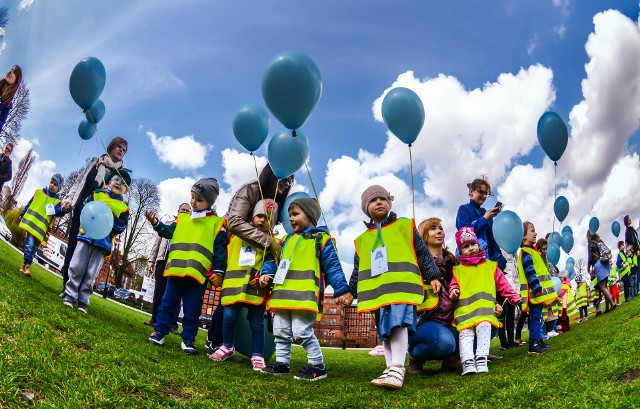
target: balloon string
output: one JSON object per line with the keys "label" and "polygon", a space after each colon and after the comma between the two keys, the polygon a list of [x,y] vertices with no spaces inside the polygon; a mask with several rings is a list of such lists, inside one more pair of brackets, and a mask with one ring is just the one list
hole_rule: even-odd
{"label": "balloon string", "polygon": [[[553,181],[554,185],[554,208],[557,198],[557,187],[556,183],[557,169],[557,161],[554,161],[554,177]],[[555,231],[555,224],[556,220],[555,209],[554,210],[553,227],[552,231],[556,232]]]}
{"label": "balloon string", "polygon": [[412,149],[411,151],[412,144],[409,144],[410,167],[411,177],[412,200],[413,218],[415,222],[415,195],[414,180],[414,176],[412,160]]}
{"label": "balloon string", "polygon": [[[254,162],[254,167],[256,172],[257,180],[258,185],[261,199],[263,203],[264,213],[267,217],[267,220],[269,228],[269,236],[274,239],[272,230],[271,221],[271,217],[267,211],[262,188],[260,181],[259,176],[257,165],[257,161],[253,152],[250,152],[250,154],[253,158]],[[266,254],[267,249],[265,246],[263,249],[263,261]],[[277,189],[276,192],[277,195]]]}

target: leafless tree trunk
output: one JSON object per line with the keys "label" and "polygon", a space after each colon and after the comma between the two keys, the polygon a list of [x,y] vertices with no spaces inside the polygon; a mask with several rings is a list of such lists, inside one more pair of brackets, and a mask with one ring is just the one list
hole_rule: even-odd
{"label": "leafless tree trunk", "polygon": [[29,171],[35,159],[35,155],[31,148],[24,157],[19,162],[18,170],[12,180],[10,193],[4,198],[3,209],[3,213],[5,213],[16,205],[16,199],[20,194],[23,189],[28,176]]}
{"label": "leafless tree trunk", "polygon": [[589,280],[588,272],[586,271],[585,260],[583,259],[578,259],[575,264],[575,268],[577,271],[577,276],[580,277],[582,276],[585,281]]}

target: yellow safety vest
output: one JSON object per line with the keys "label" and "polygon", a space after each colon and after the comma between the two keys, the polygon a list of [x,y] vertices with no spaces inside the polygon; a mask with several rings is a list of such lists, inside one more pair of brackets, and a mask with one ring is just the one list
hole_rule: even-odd
{"label": "yellow safety vest", "polygon": [[574,297],[572,287],[567,284],[562,284],[562,289],[564,289],[567,295],[567,306],[562,308],[566,308],[568,318],[575,315],[578,314],[578,309],[576,306],[575,298]]}
{"label": "yellow safety vest", "polygon": [[[428,292],[426,301],[424,286],[413,244],[414,223],[412,219],[400,218],[391,224],[381,227],[380,232],[382,244],[378,238],[378,228],[368,230],[360,235],[355,241],[356,251],[359,257],[357,292],[358,303],[357,312],[373,311],[387,305],[398,304],[420,305],[421,309],[434,308],[437,303],[437,298],[433,300],[433,292],[430,300]],[[371,252],[381,245],[385,246],[387,254],[388,271],[375,277],[371,276]]]}
{"label": "yellow safety vest", "polygon": [[18,226],[33,236],[43,245],[46,244],[53,221],[54,215],[46,215],[46,205],[51,204],[55,207],[61,200],[50,197],[44,193],[42,189],[37,189],[28,208],[24,214]]}
{"label": "yellow safety vest", "polygon": [[561,306],[557,302],[550,305],[548,306],[545,312],[544,318],[542,318],[546,321],[550,318],[549,313],[550,312],[552,313],[555,319],[556,319],[560,318],[561,312]]}
{"label": "yellow safety vest", "polygon": [[576,294],[576,306],[577,308],[586,307],[588,306],[587,283],[583,283],[577,287]]}
{"label": "yellow safety vest", "polygon": [[239,261],[241,253],[249,244],[244,242],[239,236],[233,236],[230,241],[227,250],[228,256],[227,267],[221,291],[221,302],[223,306],[234,304],[240,302],[255,305],[262,305],[265,300],[266,290],[261,288],[255,289],[249,286],[249,282],[253,275],[260,275],[255,273],[259,273],[263,264],[265,252],[262,248],[251,247],[256,254],[255,263],[251,266],[240,266]]}
{"label": "yellow safety vest", "polygon": [[224,219],[212,214],[203,217],[192,219],[190,215],[182,213],[178,215],[176,227],[172,237],[167,264],[164,273],[164,277],[191,277],[201,284],[205,283],[207,274],[213,265],[214,253],[214,242],[217,235],[224,226]]}
{"label": "yellow safety vest", "polygon": [[628,274],[629,274],[630,270],[631,270],[632,264],[631,260],[627,261],[628,259],[625,253],[624,252],[620,252],[619,254],[623,262],[623,264],[627,264],[627,267],[621,272],[620,273],[620,277],[621,279]]}
{"label": "yellow safety vest", "polygon": [[[557,295],[554,289],[554,286],[548,271],[547,267],[539,253],[534,249],[526,247],[522,247],[520,252],[518,255],[518,268],[520,284],[520,294],[524,304],[523,311],[528,311],[528,303],[535,304],[542,304],[549,305],[557,299]],[[532,257],[533,265],[542,288],[542,293],[535,297],[531,294],[525,274],[522,262],[523,253],[527,253]]]}
{"label": "yellow safety vest", "polygon": [[493,326],[499,328],[501,325],[497,319],[495,313],[496,295],[496,285],[494,275],[497,267],[497,263],[493,261],[486,261],[475,266],[469,266],[459,265],[454,267],[453,274],[460,287],[460,296],[454,312],[454,323],[458,331],[468,328],[477,326],[479,323],[487,321]]}
{"label": "yellow safety vest", "polygon": [[101,191],[99,192],[94,192],[93,197],[94,201],[99,201],[105,203],[116,217],[120,217],[121,214],[129,210],[129,208],[127,204],[121,200],[115,199],[110,197],[107,193]]}
{"label": "yellow safety vest", "polygon": [[304,237],[299,234],[294,234],[287,239],[283,248],[281,258],[290,260],[289,268],[282,284],[274,284],[271,294],[267,302],[267,309],[302,310],[311,311],[317,314],[316,321],[321,320],[322,312],[319,307],[320,285],[320,261],[317,255],[316,243],[317,235],[321,235],[321,250],[326,244],[331,236],[321,232],[311,237]]}

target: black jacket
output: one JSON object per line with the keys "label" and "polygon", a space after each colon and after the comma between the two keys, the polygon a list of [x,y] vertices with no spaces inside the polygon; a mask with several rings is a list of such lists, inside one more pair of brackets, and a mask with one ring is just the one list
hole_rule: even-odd
{"label": "black jacket", "polygon": [[12,179],[12,163],[11,158],[6,156],[3,153],[0,157],[0,193],[4,184]]}

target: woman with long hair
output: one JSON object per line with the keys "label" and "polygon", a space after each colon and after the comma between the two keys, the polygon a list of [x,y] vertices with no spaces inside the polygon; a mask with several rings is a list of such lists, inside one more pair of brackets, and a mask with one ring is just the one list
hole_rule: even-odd
{"label": "woman with long hair", "polygon": [[[606,246],[597,233],[592,234],[587,230],[588,250],[589,254],[588,261],[588,269],[591,273],[592,278],[596,278],[596,286],[605,299],[606,307],[604,312],[606,313],[615,309],[616,305],[613,300],[608,288],[608,279],[610,274],[611,264],[611,259],[612,255],[610,249]],[[597,301],[596,308],[597,313],[601,313],[600,301]]]}
{"label": "woman with long hair", "polygon": [[13,99],[22,80],[22,70],[20,66],[14,65],[11,70],[7,73],[5,77],[0,80],[0,131],[1,131],[13,106]]}

